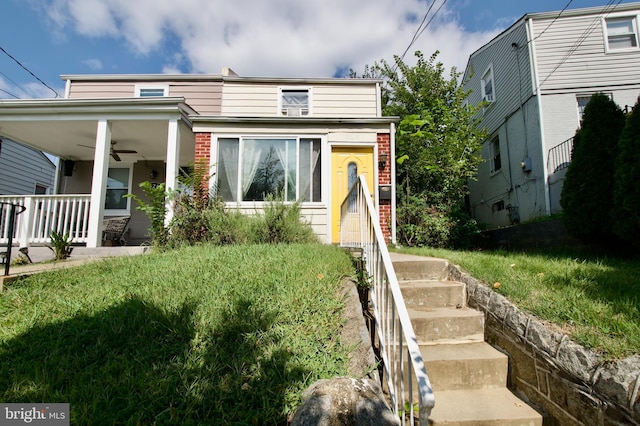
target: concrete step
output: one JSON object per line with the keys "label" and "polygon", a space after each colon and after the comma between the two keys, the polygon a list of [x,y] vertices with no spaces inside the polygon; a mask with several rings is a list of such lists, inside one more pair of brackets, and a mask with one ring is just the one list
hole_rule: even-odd
{"label": "concrete step", "polygon": [[476,343],[432,345],[421,345],[421,351],[427,372],[433,388],[437,396],[439,391],[450,390],[463,390],[505,387],[507,382],[508,366],[508,357],[488,344],[483,342]]}
{"label": "concrete step", "polygon": [[431,413],[429,424],[435,426],[439,425],[456,426],[488,426],[492,425],[501,426],[542,426],[542,416],[536,411],[505,388],[491,389],[441,391],[435,394],[435,406]]}
{"label": "concrete step", "polygon": [[414,309],[445,307],[457,308],[465,306],[465,287],[463,283],[452,281],[428,280],[419,280],[417,281],[404,281],[400,282],[400,286],[406,306]]}
{"label": "concrete step", "polygon": [[456,342],[463,343],[484,341],[484,317],[482,313],[473,309],[463,308],[459,309],[453,308],[445,308],[423,309],[407,308],[417,339],[419,344],[432,344]]}
{"label": "concrete step", "polygon": [[424,257],[394,253],[390,253],[391,257],[397,277],[399,281],[410,280],[445,280],[448,276],[448,261],[441,259]]}

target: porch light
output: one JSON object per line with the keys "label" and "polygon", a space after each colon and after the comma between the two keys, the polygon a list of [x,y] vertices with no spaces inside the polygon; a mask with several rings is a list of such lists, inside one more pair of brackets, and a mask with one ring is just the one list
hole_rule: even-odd
{"label": "porch light", "polygon": [[158,172],[154,169],[152,169],[150,173],[150,177],[153,181],[154,180],[157,178],[158,174]]}
{"label": "porch light", "polygon": [[385,152],[379,154],[379,158],[378,165],[381,170],[385,168],[387,163],[388,156]]}

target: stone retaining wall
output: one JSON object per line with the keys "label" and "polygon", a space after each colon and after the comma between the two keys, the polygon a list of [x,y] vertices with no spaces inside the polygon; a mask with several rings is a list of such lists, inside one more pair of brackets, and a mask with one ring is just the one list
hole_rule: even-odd
{"label": "stone retaining wall", "polygon": [[485,312],[485,340],[509,356],[509,387],[545,414],[544,424],[557,426],[578,425],[640,425],[640,356],[634,356],[615,362],[604,362],[598,355],[568,339],[566,335],[551,331],[535,318],[520,311],[504,297],[478,280],[463,272],[456,266],[450,265],[450,278],[466,283],[468,306]]}

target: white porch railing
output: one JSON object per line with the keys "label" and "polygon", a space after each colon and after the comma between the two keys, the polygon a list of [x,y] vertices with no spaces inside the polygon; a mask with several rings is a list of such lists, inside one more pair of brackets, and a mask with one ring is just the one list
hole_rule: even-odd
{"label": "white porch railing", "polygon": [[[376,335],[383,364],[385,377],[394,413],[400,416],[402,423],[416,424],[415,409],[417,402],[420,425],[428,426],[428,417],[435,403],[434,396],[417,341],[404,301],[379,222],[378,215],[373,204],[365,179],[361,176],[351,189],[341,208],[341,246],[362,249],[363,263],[371,283],[370,296],[375,321]],[[414,400],[416,394],[419,401]]]}
{"label": "white porch railing", "polygon": [[[32,244],[45,243],[50,242],[50,232],[55,231],[71,237],[73,243],[86,243],[88,234],[90,195],[86,194],[66,195],[0,196],[0,202],[12,203],[25,207],[25,211],[17,216],[13,235],[14,243],[19,242],[20,247],[27,247]],[[8,210],[4,208],[0,214],[0,244],[8,244]]]}

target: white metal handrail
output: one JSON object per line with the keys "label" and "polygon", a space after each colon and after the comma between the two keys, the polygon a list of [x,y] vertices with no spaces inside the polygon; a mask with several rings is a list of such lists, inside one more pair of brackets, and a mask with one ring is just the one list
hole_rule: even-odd
{"label": "white metal handrail", "polygon": [[[25,211],[17,219],[13,237],[18,241],[21,247],[26,247],[34,243],[50,243],[50,233],[54,231],[70,236],[73,243],[86,243],[88,234],[89,209],[91,196],[87,194],[76,194],[74,195],[28,195],[0,196],[0,201],[15,204],[25,207]],[[8,240],[8,223],[3,212],[0,221],[0,244],[6,244]]]}
{"label": "white metal handrail", "polygon": [[364,177],[360,176],[341,206],[341,222],[340,226],[341,246],[362,249],[363,262],[371,284],[370,294],[379,348],[393,411],[400,416],[402,422],[415,425],[415,392],[418,396],[418,404],[419,420],[421,425],[428,425],[428,418],[435,403],[434,395],[417,341],[404,301],[379,222],[378,214],[375,208]]}

